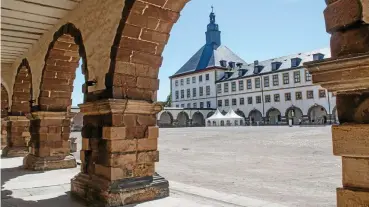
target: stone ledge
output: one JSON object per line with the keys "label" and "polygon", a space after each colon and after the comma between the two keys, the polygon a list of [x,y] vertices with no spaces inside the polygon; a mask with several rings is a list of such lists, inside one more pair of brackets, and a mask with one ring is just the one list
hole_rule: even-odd
{"label": "stone ledge", "polygon": [[28,154],[23,160],[23,167],[26,169],[37,171],[41,171],[59,169],[74,168],[77,166],[75,158],[71,155],[64,157],[37,157],[31,154]]}
{"label": "stone ledge", "polygon": [[6,146],[2,151],[2,157],[9,157],[7,158],[16,157],[24,157],[28,155],[29,154],[28,147],[12,147]]}
{"label": "stone ledge", "polygon": [[94,176],[90,176],[86,174],[81,173],[71,180],[71,189],[72,195],[87,202],[91,206],[103,206],[112,207],[130,204],[135,204],[147,201],[155,200],[169,196],[169,182],[157,174],[152,177],[147,177],[136,179],[124,180],[112,182],[103,180]]}
{"label": "stone ledge", "polygon": [[355,189],[341,188],[337,188],[337,207],[368,207],[369,205],[369,189]]}
{"label": "stone ledge", "polygon": [[332,126],[333,154],[337,156],[360,157],[369,157],[369,125],[365,124],[346,124],[344,125],[338,125]]}

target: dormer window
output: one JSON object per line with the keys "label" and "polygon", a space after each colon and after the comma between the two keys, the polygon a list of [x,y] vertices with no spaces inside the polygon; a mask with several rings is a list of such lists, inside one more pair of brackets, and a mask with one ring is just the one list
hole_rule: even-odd
{"label": "dormer window", "polygon": [[291,61],[291,67],[298,67],[299,66],[301,62],[301,58],[292,58]]}
{"label": "dormer window", "polygon": [[254,74],[257,74],[261,72],[264,67],[261,65],[255,65],[254,68]]}
{"label": "dormer window", "polygon": [[278,70],[282,64],[281,62],[272,62],[272,71]]}
{"label": "dormer window", "polygon": [[246,74],[247,70],[245,69],[239,69],[238,72],[239,77],[241,77]]}
{"label": "dormer window", "polygon": [[227,67],[227,61],[223,60],[221,60],[220,63],[221,67]]}
{"label": "dormer window", "polygon": [[229,67],[233,69],[235,68],[235,62],[230,61],[229,63]]}
{"label": "dormer window", "polygon": [[237,63],[236,65],[240,70],[242,68],[243,64],[244,63]]}
{"label": "dormer window", "polygon": [[314,61],[323,60],[324,58],[324,54],[320,53],[316,53],[318,54],[313,54],[313,59]]}

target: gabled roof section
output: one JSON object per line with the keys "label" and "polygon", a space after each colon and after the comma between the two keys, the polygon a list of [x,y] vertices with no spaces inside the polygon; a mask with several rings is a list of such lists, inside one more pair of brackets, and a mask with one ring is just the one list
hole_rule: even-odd
{"label": "gabled roof section", "polygon": [[174,76],[201,70],[208,68],[215,67],[222,67],[220,63],[221,60],[224,60],[228,62],[242,63],[244,65],[248,64],[233,52],[227,47],[223,45],[219,46],[206,44],[202,47],[174,74]]}

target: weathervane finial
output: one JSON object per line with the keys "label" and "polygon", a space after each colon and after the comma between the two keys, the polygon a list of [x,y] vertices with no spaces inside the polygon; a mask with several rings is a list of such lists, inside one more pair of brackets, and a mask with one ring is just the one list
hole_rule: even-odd
{"label": "weathervane finial", "polygon": [[212,12],[213,14],[213,9],[214,9],[213,5],[211,6]]}

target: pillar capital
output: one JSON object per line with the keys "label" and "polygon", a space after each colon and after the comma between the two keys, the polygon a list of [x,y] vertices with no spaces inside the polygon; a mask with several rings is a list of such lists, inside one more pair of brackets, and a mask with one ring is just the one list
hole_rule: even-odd
{"label": "pillar capital", "polygon": [[42,119],[66,119],[71,118],[71,115],[73,114],[66,112],[58,112],[40,111],[36,111],[38,112],[34,112],[30,113],[27,117],[31,120]]}
{"label": "pillar capital", "polygon": [[85,115],[100,115],[112,113],[137,114],[148,115],[154,115],[158,113],[162,110],[162,106],[157,103],[151,103],[147,101],[139,100],[117,99],[104,99],[106,100],[101,100],[93,102],[89,102],[79,105],[81,112]]}

